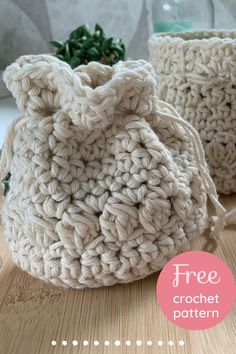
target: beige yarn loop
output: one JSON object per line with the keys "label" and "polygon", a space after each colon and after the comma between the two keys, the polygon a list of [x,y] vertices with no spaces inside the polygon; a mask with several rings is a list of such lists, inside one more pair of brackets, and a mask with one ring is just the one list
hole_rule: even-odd
{"label": "beige yarn loop", "polygon": [[214,206],[216,211],[217,217],[210,218],[211,237],[216,239],[220,239],[220,233],[224,228],[225,224],[226,212],[223,206],[220,204],[215,186],[210,176],[205,158],[204,152],[200,138],[197,132],[188,122],[183,120],[172,106],[165,102],[160,100],[156,102],[160,102],[172,112],[176,115],[166,114],[157,110],[156,113],[162,116],[167,118],[171,122],[175,122],[181,125],[186,131],[189,135],[193,145],[196,160],[203,182],[206,192],[211,201]]}
{"label": "beige yarn loop", "polygon": [[[171,257],[190,248],[191,240],[202,234],[207,226],[211,228],[213,238],[217,239],[225,224],[226,212],[219,202],[216,190],[208,171],[202,146],[198,134],[190,124],[182,119],[170,105],[157,99],[155,76],[151,65],[143,61],[129,61],[119,63],[112,68],[94,62],[73,70],[66,64],[50,56],[27,56],[19,59],[5,71],[4,80],[16,99],[17,103],[23,114],[10,128],[4,144],[0,165],[1,179],[11,171],[10,189],[5,198],[1,187],[2,209],[2,220],[6,237],[14,262],[30,274],[59,286],[68,286],[76,288],[105,286],[142,278],[162,268]],[[207,218],[206,194],[211,199],[216,211],[216,216]]]}
{"label": "beige yarn loop", "polygon": [[81,66],[74,71],[65,62],[57,62],[53,57],[45,55],[39,56],[25,56],[21,57],[4,72],[3,78],[6,83],[7,87],[13,94],[21,111],[26,112],[29,116],[37,113],[44,116],[61,108],[69,115],[74,124],[86,129],[104,128],[111,123],[114,115],[127,110],[127,107],[131,108],[134,113],[146,116],[152,111],[151,101],[148,97],[154,93],[155,81],[151,66],[143,60],[125,62],[121,62],[116,65],[111,80],[111,68],[104,65],[102,69],[98,63],[91,63]]}

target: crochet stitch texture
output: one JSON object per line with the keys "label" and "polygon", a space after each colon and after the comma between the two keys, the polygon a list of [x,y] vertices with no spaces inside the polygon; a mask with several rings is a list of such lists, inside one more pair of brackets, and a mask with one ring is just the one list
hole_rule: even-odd
{"label": "crochet stitch texture", "polygon": [[150,61],[154,68],[157,76],[158,92],[160,98],[173,105],[182,117],[191,123],[199,133],[204,147],[209,168],[218,192],[224,194],[236,192],[236,76],[236,31],[210,31],[208,32],[170,33],[159,35],[153,35],[149,41]]}
{"label": "crochet stitch texture", "polygon": [[[201,235],[207,226],[206,188],[200,175],[192,142],[184,127],[174,120],[185,121],[174,116],[173,110],[156,102],[156,81],[152,66],[143,60],[120,62],[111,68],[98,63],[91,63],[73,70],[65,63],[51,56],[23,56],[7,68],[4,74],[4,80],[16,99],[18,105],[23,114],[12,126],[6,139],[2,159],[2,176],[11,170],[10,189],[2,205],[2,220],[7,241],[15,263],[30,274],[58,286],[79,288],[96,287],[131,281],[142,278],[162,268],[171,257],[189,248],[191,241]],[[168,118],[168,113],[172,119],[171,123]]]}

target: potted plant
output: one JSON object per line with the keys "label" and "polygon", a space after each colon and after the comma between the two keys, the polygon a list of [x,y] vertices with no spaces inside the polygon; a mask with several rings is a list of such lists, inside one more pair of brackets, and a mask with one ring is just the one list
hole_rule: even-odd
{"label": "potted plant", "polygon": [[82,64],[86,64],[91,61],[97,61],[103,64],[112,65],[121,60],[124,60],[125,56],[125,46],[122,40],[118,38],[109,37],[109,38],[106,37],[102,28],[96,23],[94,33],[88,25],[83,25],[79,27],[69,34],[69,38],[65,42],[53,41],[50,42],[56,50],[55,54],[57,58],[66,62],[73,68],[74,68]]}

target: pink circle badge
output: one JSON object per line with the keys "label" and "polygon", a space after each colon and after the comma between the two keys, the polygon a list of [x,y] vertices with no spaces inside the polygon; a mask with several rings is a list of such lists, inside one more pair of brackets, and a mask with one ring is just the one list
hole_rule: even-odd
{"label": "pink circle badge", "polygon": [[186,329],[199,330],[206,329],[214,326],[224,319],[228,315],[234,304],[236,296],[236,288],[233,275],[228,266],[218,257],[207,252],[197,251],[191,251],[180,254],[167,263],[160,274],[157,283],[156,292],[157,300],[162,310],[170,321],[181,327]]}

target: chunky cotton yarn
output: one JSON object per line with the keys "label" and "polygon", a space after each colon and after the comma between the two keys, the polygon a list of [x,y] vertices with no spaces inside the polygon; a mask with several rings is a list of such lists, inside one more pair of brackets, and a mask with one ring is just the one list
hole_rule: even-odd
{"label": "chunky cotton yarn", "polygon": [[[4,74],[4,81],[16,100],[22,115],[11,127],[5,142],[0,166],[2,178],[11,171],[10,190],[4,199],[2,191],[2,220],[6,237],[14,262],[24,270],[34,276],[59,286],[79,288],[101,286],[133,281],[161,269],[170,258],[190,247],[191,241],[203,233],[206,227],[211,227],[215,237],[224,225],[225,212],[218,201],[214,185],[208,174],[201,144],[197,132],[179,116],[171,106],[156,100],[156,82],[152,66],[143,60],[120,62],[111,68],[97,63],[91,63],[73,70],[65,63],[51,56],[36,56],[23,56],[7,68]],[[207,193],[216,207],[217,216],[208,219],[206,202]]]}
{"label": "chunky cotton yarn", "polygon": [[159,35],[153,35],[149,41],[150,61],[154,68],[157,75],[158,91],[160,98],[168,102],[174,106],[181,116],[190,122],[200,134],[210,171],[219,193],[228,194],[236,191],[236,71],[236,32],[230,31],[204,32],[170,33]]}

